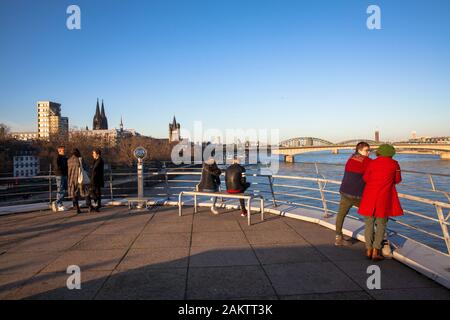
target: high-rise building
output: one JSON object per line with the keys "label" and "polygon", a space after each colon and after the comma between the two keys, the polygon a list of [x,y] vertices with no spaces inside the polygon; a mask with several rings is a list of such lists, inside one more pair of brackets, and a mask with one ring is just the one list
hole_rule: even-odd
{"label": "high-rise building", "polygon": [[177,142],[181,141],[180,130],[180,125],[181,124],[177,123],[175,116],[173,117],[173,121],[170,125],[169,123],[169,142]]}
{"label": "high-rise building", "polygon": [[380,142],[380,133],[377,129],[375,132],[375,142],[378,143]]}
{"label": "high-rise building", "polygon": [[49,101],[37,101],[38,123],[38,139],[48,140],[50,137],[55,136],[67,135],[68,131],[68,117],[61,117],[61,104]]}

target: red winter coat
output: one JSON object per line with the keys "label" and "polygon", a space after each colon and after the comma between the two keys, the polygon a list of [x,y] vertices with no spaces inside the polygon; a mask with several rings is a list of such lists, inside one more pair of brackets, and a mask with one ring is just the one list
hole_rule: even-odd
{"label": "red winter coat", "polygon": [[403,211],[398,196],[395,185],[401,182],[401,178],[400,167],[397,161],[394,160],[390,157],[379,156],[370,163],[363,177],[363,179],[366,183],[358,213],[365,216],[374,216],[378,218],[386,218],[392,216],[399,216],[403,214]]}

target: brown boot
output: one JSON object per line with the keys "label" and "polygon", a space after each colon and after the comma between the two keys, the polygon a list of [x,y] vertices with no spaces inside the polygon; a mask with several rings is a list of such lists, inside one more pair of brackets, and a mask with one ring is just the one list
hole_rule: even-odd
{"label": "brown boot", "polygon": [[366,248],[366,252],[365,254],[368,259],[372,259],[372,253],[373,249],[371,248],[367,249]]}
{"label": "brown boot", "polygon": [[372,252],[372,260],[375,261],[380,261],[384,259],[384,257],[380,254],[380,250],[375,248],[374,248]]}

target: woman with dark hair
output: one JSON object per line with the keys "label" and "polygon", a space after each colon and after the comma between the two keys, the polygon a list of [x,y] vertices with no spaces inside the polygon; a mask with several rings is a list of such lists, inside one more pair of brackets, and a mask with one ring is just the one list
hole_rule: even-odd
{"label": "woman with dark hair", "polygon": [[87,197],[89,194],[89,177],[87,174],[86,167],[84,163],[79,150],[75,148],[72,151],[71,156],[68,160],[68,191],[69,197],[73,198],[73,208],[77,210],[77,213],[81,213],[79,205],[79,201],[80,197]]}

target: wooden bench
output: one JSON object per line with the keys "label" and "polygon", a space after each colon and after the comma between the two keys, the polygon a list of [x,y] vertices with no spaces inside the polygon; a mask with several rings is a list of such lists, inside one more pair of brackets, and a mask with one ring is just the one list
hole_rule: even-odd
{"label": "wooden bench", "polygon": [[182,199],[185,195],[194,197],[194,213],[197,213],[197,197],[199,196],[214,197],[223,198],[240,199],[244,199],[246,202],[248,225],[251,225],[251,203],[254,199],[260,202],[260,206],[261,220],[264,221],[264,198],[262,197],[244,193],[232,194],[225,192],[213,192],[191,191],[182,191],[179,195],[178,203],[179,211],[179,216],[182,216]]}

